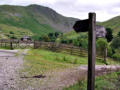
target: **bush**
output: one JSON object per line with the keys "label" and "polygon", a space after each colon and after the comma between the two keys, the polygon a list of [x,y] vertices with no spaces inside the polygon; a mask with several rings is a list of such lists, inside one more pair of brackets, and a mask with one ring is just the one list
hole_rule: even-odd
{"label": "bush", "polygon": [[118,32],[118,37],[120,37],[120,32]]}
{"label": "bush", "polygon": [[63,40],[62,38],[61,43],[66,44],[68,43],[68,41],[64,39]]}
{"label": "bush", "polygon": [[115,37],[112,42],[111,45],[112,48],[116,49],[120,49],[120,37]]}
{"label": "bush", "polygon": [[79,40],[78,42],[75,38],[73,41],[73,45],[75,46],[79,46]]}
{"label": "bush", "polygon": [[73,64],[77,64],[78,60],[76,59],[74,59]]}
{"label": "bush", "polygon": [[96,42],[97,54],[102,55],[104,56],[106,48],[108,48],[108,44],[107,40],[103,38],[99,38],[99,40],[98,38]]}
{"label": "bush", "polygon": [[14,32],[12,31],[8,32],[11,34],[14,34]]}
{"label": "bush", "polygon": [[112,32],[113,30],[110,28],[106,28],[107,34],[106,33],[106,38],[108,42],[112,41],[113,37]]}
{"label": "bush", "polygon": [[107,50],[107,56],[110,57],[113,55],[113,52],[111,47],[108,47]]}
{"label": "bush", "polygon": [[47,35],[43,35],[42,37],[43,41],[48,42],[50,41],[50,39]]}
{"label": "bush", "polygon": [[11,36],[10,39],[17,39],[17,37],[15,36]]}
{"label": "bush", "polygon": [[116,53],[114,54],[113,54],[112,58],[117,59],[115,60],[120,60],[120,53]]}

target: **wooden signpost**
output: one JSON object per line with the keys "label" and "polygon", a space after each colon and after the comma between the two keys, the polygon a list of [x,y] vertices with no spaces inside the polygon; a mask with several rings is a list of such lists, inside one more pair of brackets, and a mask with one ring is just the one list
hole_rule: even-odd
{"label": "wooden signpost", "polygon": [[94,90],[95,80],[95,66],[96,52],[96,14],[94,13],[89,13],[89,24],[88,39],[88,80],[87,89],[90,90]]}
{"label": "wooden signpost", "polygon": [[95,67],[96,53],[96,37],[105,37],[106,33],[106,31],[104,27],[102,26],[100,26],[96,25],[96,14],[94,13],[89,13],[89,19],[78,21],[77,21],[73,27],[76,32],[87,32],[88,30],[88,77],[87,90],[94,90],[95,82]]}

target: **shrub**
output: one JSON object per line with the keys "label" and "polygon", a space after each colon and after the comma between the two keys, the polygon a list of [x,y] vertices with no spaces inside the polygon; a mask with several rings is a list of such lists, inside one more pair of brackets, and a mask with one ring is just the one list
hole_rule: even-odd
{"label": "shrub", "polygon": [[110,28],[106,28],[107,34],[106,33],[106,38],[108,42],[112,41],[113,37],[112,32],[113,30]]}
{"label": "shrub", "polygon": [[[108,44],[107,40],[103,38],[99,38],[98,40],[97,38],[96,45],[97,49],[97,53],[101,55],[104,55],[106,47],[107,48],[108,48]],[[98,51],[99,51],[99,52],[98,53]]]}
{"label": "shrub", "polygon": [[111,47],[108,47],[107,50],[107,56],[110,57],[113,55],[113,52]]}
{"label": "shrub", "polygon": [[114,53],[112,57],[117,60],[120,60],[120,53],[115,53],[115,55]]}
{"label": "shrub", "polygon": [[112,42],[111,45],[112,48],[116,49],[120,49],[120,37],[115,37]]}
{"label": "shrub", "polygon": [[14,34],[14,32],[12,31],[8,32],[11,34]]}
{"label": "shrub", "polygon": [[73,64],[77,64],[77,61],[79,60],[75,59],[74,60]]}
{"label": "shrub", "polygon": [[118,37],[120,37],[120,32],[118,32]]}
{"label": "shrub", "polygon": [[43,35],[42,37],[43,41],[48,42],[50,41],[50,39],[47,35]]}
{"label": "shrub", "polygon": [[64,55],[63,60],[63,61],[67,61],[67,59]]}
{"label": "shrub", "polygon": [[75,46],[79,46],[79,42],[75,39],[73,41],[73,45]]}

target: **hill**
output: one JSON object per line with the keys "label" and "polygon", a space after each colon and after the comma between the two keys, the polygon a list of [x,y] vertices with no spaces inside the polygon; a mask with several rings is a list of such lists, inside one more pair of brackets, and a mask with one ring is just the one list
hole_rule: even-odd
{"label": "hill", "polygon": [[[72,27],[74,23],[77,19],[73,18],[71,18],[65,17],[59,14],[53,10],[47,7],[37,5],[21,6],[2,5],[0,7],[0,17],[3,17],[1,18],[0,19],[0,24],[4,25],[11,26],[18,28],[26,29],[34,34],[34,37],[38,37],[44,34],[48,34],[47,33],[58,31],[56,32],[66,32],[72,30]],[[3,29],[2,31],[4,31]]]}
{"label": "hill", "polygon": [[4,24],[0,24],[0,39],[14,38],[19,39],[24,36],[26,35],[29,36],[33,36],[34,34],[30,31],[27,29],[25,29],[17,27]]}
{"label": "hill", "polygon": [[107,28],[112,28],[113,30],[114,35],[116,35],[119,31],[120,33],[120,16],[116,16],[118,17],[115,17],[107,21],[100,23],[98,23],[106,27]]}
{"label": "hill", "polygon": [[[116,16],[118,17],[115,17],[111,19],[104,22],[97,22],[97,25],[101,25],[105,27],[106,28],[112,28],[113,30],[113,34],[114,36],[118,34],[119,31],[120,33],[120,16]],[[64,34],[63,37],[66,37],[68,39],[74,39],[80,36],[81,34],[75,32],[75,31],[71,31],[69,32]],[[85,33],[85,35],[86,35],[86,34]]]}

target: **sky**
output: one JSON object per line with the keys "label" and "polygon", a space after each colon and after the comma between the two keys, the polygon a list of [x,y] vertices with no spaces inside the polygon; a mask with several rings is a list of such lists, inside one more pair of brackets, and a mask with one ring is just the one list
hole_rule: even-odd
{"label": "sky", "polygon": [[105,21],[110,19],[116,16],[119,16],[120,14],[120,0],[0,0],[0,5],[8,4],[11,5],[19,5],[26,6],[32,4],[36,4],[45,6],[49,7],[53,9],[57,12],[65,16],[69,17],[73,17],[81,19],[87,19],[88,17],[88,13],[91,12],[95,12],[97,17],[96,16],[97,21]]}

